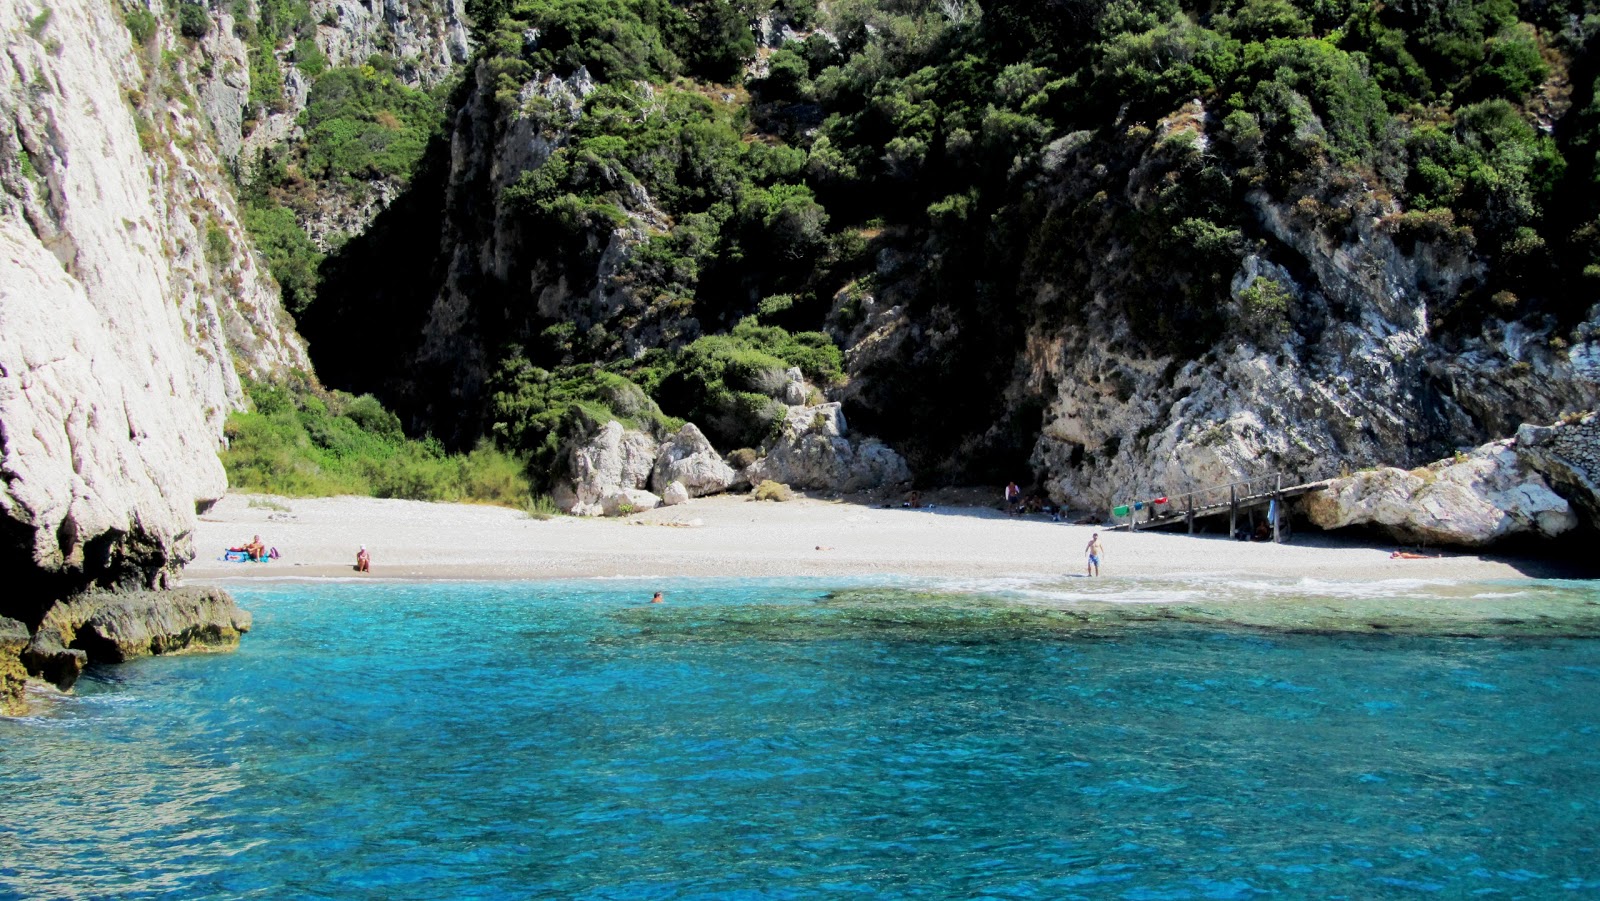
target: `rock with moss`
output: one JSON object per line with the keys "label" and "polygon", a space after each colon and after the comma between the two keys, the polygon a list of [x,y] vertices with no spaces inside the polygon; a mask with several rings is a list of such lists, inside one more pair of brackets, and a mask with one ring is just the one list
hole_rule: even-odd
{"label": "rock with moss", "polygon": [[1542,476],[1520,460],[1510,441],[1488,443],[1467,454],[1412,471],[1386,467],[1335,480],[1326,490],[1306,495],[1303,506],[1313,524],[1325,529],[1361,526],[1373,527],[1401,541],[1443,546],[1484,548],[1521,535],[1549,539],[1574,529],[1579,521],[1568,502],[1553,491]]}
{"label": "rock with moss", "polygon": [[653,493],[640,488],[622,488],[605,495],[600,504],[600,512],[606,516],[625,516],[653,509],[661,505],[661,498]]}
{"label": "rock with moss", "polygon": [[91,591],[52,606],[38,632],[54,632],[52,639],[65,647],[84,651],[89,662],[119,663],[141,657],[193,651],[224,650],[236,647],[242,634],[251,629],[252,615],[238,607],[228,592],[216,587],[187,587],[161,591]]}
{"label": "rock with moss", "polygon": [[22,693],[29,680],[47,682],[62,690],[71,689],[88,663],[118,663],[145,656],[234,649],[253,621],[249,613],[239,608],[228,592],[216,587],[190,587],[165,590],[91,590],[50,605],[36,625],[0,616],[0,716],[23,713]]}
{"label": "rock with moss", "polygon": [[649,483],[664,493],[671,484],[680,484],[692,498],[725,492],[735,481],[737,476],[732,466],[725,462],[699,428],[692,423],[685,423],[676,434],[661,444]]}
{"label": "rock with moss", "polygon": [[0,716],[20,715],[23,711],[22,694],[27,682],[27,672],[20,657],[31,639],[26,624],[14,619],[0,617]]}
{"label": "rock with moss", "polygon": [[844,492],[870,489],[908,481],[911,477],[907,464],[899,454],[882,442],[870,437],[854,441],[847,437],[847,426],[839,402],[818,405],[790,407],[778,436],[768,445],[766,454],[745,469],[744,477],[750,484],[759,485],[764,479],[782,482],[801,488]]}

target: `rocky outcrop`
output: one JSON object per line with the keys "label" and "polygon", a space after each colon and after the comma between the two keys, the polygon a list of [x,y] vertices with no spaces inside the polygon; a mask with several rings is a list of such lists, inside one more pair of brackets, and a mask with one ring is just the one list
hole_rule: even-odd
{"label": "rocky outcrop", "polygon": [[21,712],[20,695],[27,679],[42,680],[64,690],[70,689],[88,663],[118,663],[144,656],[233,649],[251,626],[251,614],[238,608],[228,593],[216,588],[185,588],[166,591],[88,592],[53,606],[35,631],[18,621],[0,618],[0,712]]}
{"label": "rocky outcrop", "polygon": [[85,650],[91,662],[119,663],[140,657],[236,647],[242,634],[251,629],[252,615],[238,607],[230,595],[216,587],[189,587],[163,591],[90,592],[53,607],[39,631],[55,630],[67,647]]}
{"label": "rocky outcrop", "polygon": [[1554,489],[1571,503],[1591,530],[1600,530],[1600,416],[1590,413],[1571,421],[1550,426],[1522,425],[1516,433],[1516,446],[1519,459],[1545,477]]}
{"label": "rocky outcrop", "polygon": [[891,448],[876,439],[866,438],[854,442],[846,437],[846,424],[839,402],[790,407],[778,436],[766,449],[766,454],[746,469],[742,477],[753,486],[767,479],[800,488],[847,492],[875,488],[909,481],[911,475],[904,459]]}
{"label": "rocky outcrop", "polygon": [[622,512],[650,509],[658,505],[660,498],[646,490],[656,461],[658,445],[654,438],[641,432],[625,429],[615,419],[579,432],[570,442],[564,461],[565,474],[558,477],[551,497],[559,509],[574,515],[617,515]]}
{"label": "rocky outcrop", "polygon": [[27,680],[27,671],[20,657],[31,640],[28,626],[17,620],[0,616],[0,716],[18,715],[24,712],[22,696]]}
{"label": "rocky outcrop", "polygon": [[148,48],[135,52],[120,6],[105,0],[51,6],[0,4],[7,78],[0,78],[0,472],[0,567],[12,581],[0,612],[35,626],[49,599],[89,585],[160,586],[191,553],[188,543],[197,508],[222,495],[226,480],[216,455],[224,417],[242,401],[239,374],[262,378],[310,364],[242,228],[221,165],[209,148],[205,126],[174,94],[146,95]]}
{"label": "rocky outcrop", "polygon": [[1513,440],[1489,443],[1464,456],[1412,471],[1386,467],[1334,480],[1326,490],[1306,495],[1302,507],[1313,524],[1324,529],[1364,526],[1376,527],[1399,540],[1430,545],[1483,548],[1517,537],[1552,538],[1576,528],[1579,521],[1568,502],[1550,488],[1545,479],[1520,459]]}
{"label": "rocky outcrop", "polygon": [[725,492],[735,481],[738,475],[721,457],[696,425],[687,422],[677,434],[662,443],[650,479],[651,486],[665,496],[668,486],[674,483],[680,484],[691,498]]}

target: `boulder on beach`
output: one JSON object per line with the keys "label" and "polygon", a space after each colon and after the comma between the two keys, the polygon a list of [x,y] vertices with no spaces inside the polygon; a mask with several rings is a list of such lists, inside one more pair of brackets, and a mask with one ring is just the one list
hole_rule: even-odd
{"label": "boulder on beach", "polygon": [[1467,454],[1412,471],[1386,467],[1334,480],[1327,489],[1304,496],[1303,509],[1313,524],[1326,530],[1358,525],[1375,527],[1400,541],[1481,549],[1517,536],[1556,537],[1578,526],[1578,519],[1568,502],[1555,492],[1541,475],[1520,459],[1510,440],[1486,444]]}
{"label": "boulder on beach", "polygon": [[853,441],[847,437],[847,425],[839,402],[811,406],[801,405],[790,407],[777,438],[771,442],[765,455],[746,469],[742,477],[753,486],[767,479],[799,488],[847,492],[880,487],[907,481],[912,477],[903,457],[874,437]]}
{"label": "boulder on beach", "polygon": [[678,432],[660,445],[649,483],[655,490],[664,494],[670,484],[677,483],[685,489],[690,497],[698,497],[725,492],[735,481],[738,475],[722,458],[697,426],[692,423],[685,423]]}
{"label": "boulder on beach", "polygon": [[[565,476],[557,479],[550,495],[558,508],[570,514],[583,516],[616,515],[605,512],[608,500],[632,491],[650,494],[646,490],[657,456],[657,441],[649,435],[635,430],[626,430],[617,420],[609,420],[591,432],[585,429],[574,435],[564,456]],[[614,510],[631,500],[616,500],[610,504]]]}

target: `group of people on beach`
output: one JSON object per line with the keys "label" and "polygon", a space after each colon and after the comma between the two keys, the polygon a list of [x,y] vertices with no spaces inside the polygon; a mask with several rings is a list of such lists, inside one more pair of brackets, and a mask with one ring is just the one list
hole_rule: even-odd
{"label": "group of people on beach", "polygon": [[1053,521],[1060,522],[1064,511],[1059,505],[1052,503],[1048,497],[1038,491],[1025,494],[1015,481],[1006,484],[1003,508],[1010,515],[1041,513],[1050,515]]}

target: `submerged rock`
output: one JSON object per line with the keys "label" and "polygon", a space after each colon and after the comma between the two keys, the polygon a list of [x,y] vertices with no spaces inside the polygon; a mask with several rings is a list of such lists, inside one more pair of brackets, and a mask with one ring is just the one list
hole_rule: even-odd
{"label": "submerged rock", "polygon": [[1578,520],[1567,501],[1553,491],[1543,477],[1520,459],[1510,440],[1489,443],[1458,459],[1411,471],[1385,467],[1334,480],[1326,490],[1306,495],[1302,505],[1312,523],[1325,530],[1357,525],[1376,526],[1399,540],[1444,546],[1485,547],[1516,536],[1555,537],[1576,528]]}

